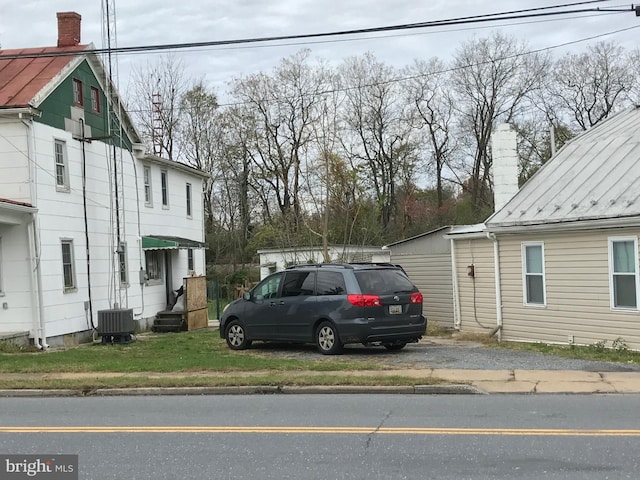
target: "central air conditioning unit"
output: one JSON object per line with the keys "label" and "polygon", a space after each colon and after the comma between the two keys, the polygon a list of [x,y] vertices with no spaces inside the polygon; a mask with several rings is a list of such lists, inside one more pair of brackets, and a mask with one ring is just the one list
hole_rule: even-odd
{"label": "central air conditioning unit", "polygon": [[133,309],[110,309],[108,310],[102,310],[98,311],[98,325],[97,332],[102,338],[102,343],[128,343],[132,341],[132,337],[135,327],[133,316]]}

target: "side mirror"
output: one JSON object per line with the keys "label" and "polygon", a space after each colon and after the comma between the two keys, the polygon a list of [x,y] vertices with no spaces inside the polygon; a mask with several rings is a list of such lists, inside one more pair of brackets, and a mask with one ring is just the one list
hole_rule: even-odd
{"label": "side mirror", "polygon": [[251,299],[251,293],[249,292],[244,292],[242,298],[246,301],[252,300]]}

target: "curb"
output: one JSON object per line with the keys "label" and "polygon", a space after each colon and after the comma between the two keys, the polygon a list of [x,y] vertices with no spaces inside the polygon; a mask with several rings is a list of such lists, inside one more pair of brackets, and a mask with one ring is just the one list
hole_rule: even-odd
{"label": "curb", "polygon": [[18,398],[33,397],[50,397],[127,396],[214,395],[231,395],[304,394],[447,394],[479,394],[486,395],[487,393],[471,385],[457,384],[450,385],[383,386],[249,386],[227,387],[192,387],[110,388],[90,390],[58,389],[6,389],[0,390],[0,397],[14,397]]}

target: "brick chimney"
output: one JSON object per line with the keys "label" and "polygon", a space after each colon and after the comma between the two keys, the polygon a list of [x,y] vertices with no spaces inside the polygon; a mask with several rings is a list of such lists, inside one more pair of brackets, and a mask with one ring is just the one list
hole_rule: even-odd
{"label": "brick chimney", "polygon": [[75,46],[80,43],[81,35],[81,16],[75,12],[57,12],[58,26],[58,36],[57,47],[64,47]]}

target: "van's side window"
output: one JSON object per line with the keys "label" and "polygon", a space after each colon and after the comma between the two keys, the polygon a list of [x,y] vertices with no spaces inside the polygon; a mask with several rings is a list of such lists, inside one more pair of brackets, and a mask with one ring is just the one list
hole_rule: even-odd
{"label": "van's side window", "polygon": [[343,275],[338,272],[331,272],[319,270],[317,278],[317,295],[341,295],[346,294],[346,287]]}
{"label": "van's side window", "polygon": [[315,272],[307,271],[308,272],[295,271],[291,271],[286,273],[282,291],[282,297],[299,296],[299,295],[306,296],[313,295],[315,288]]}

